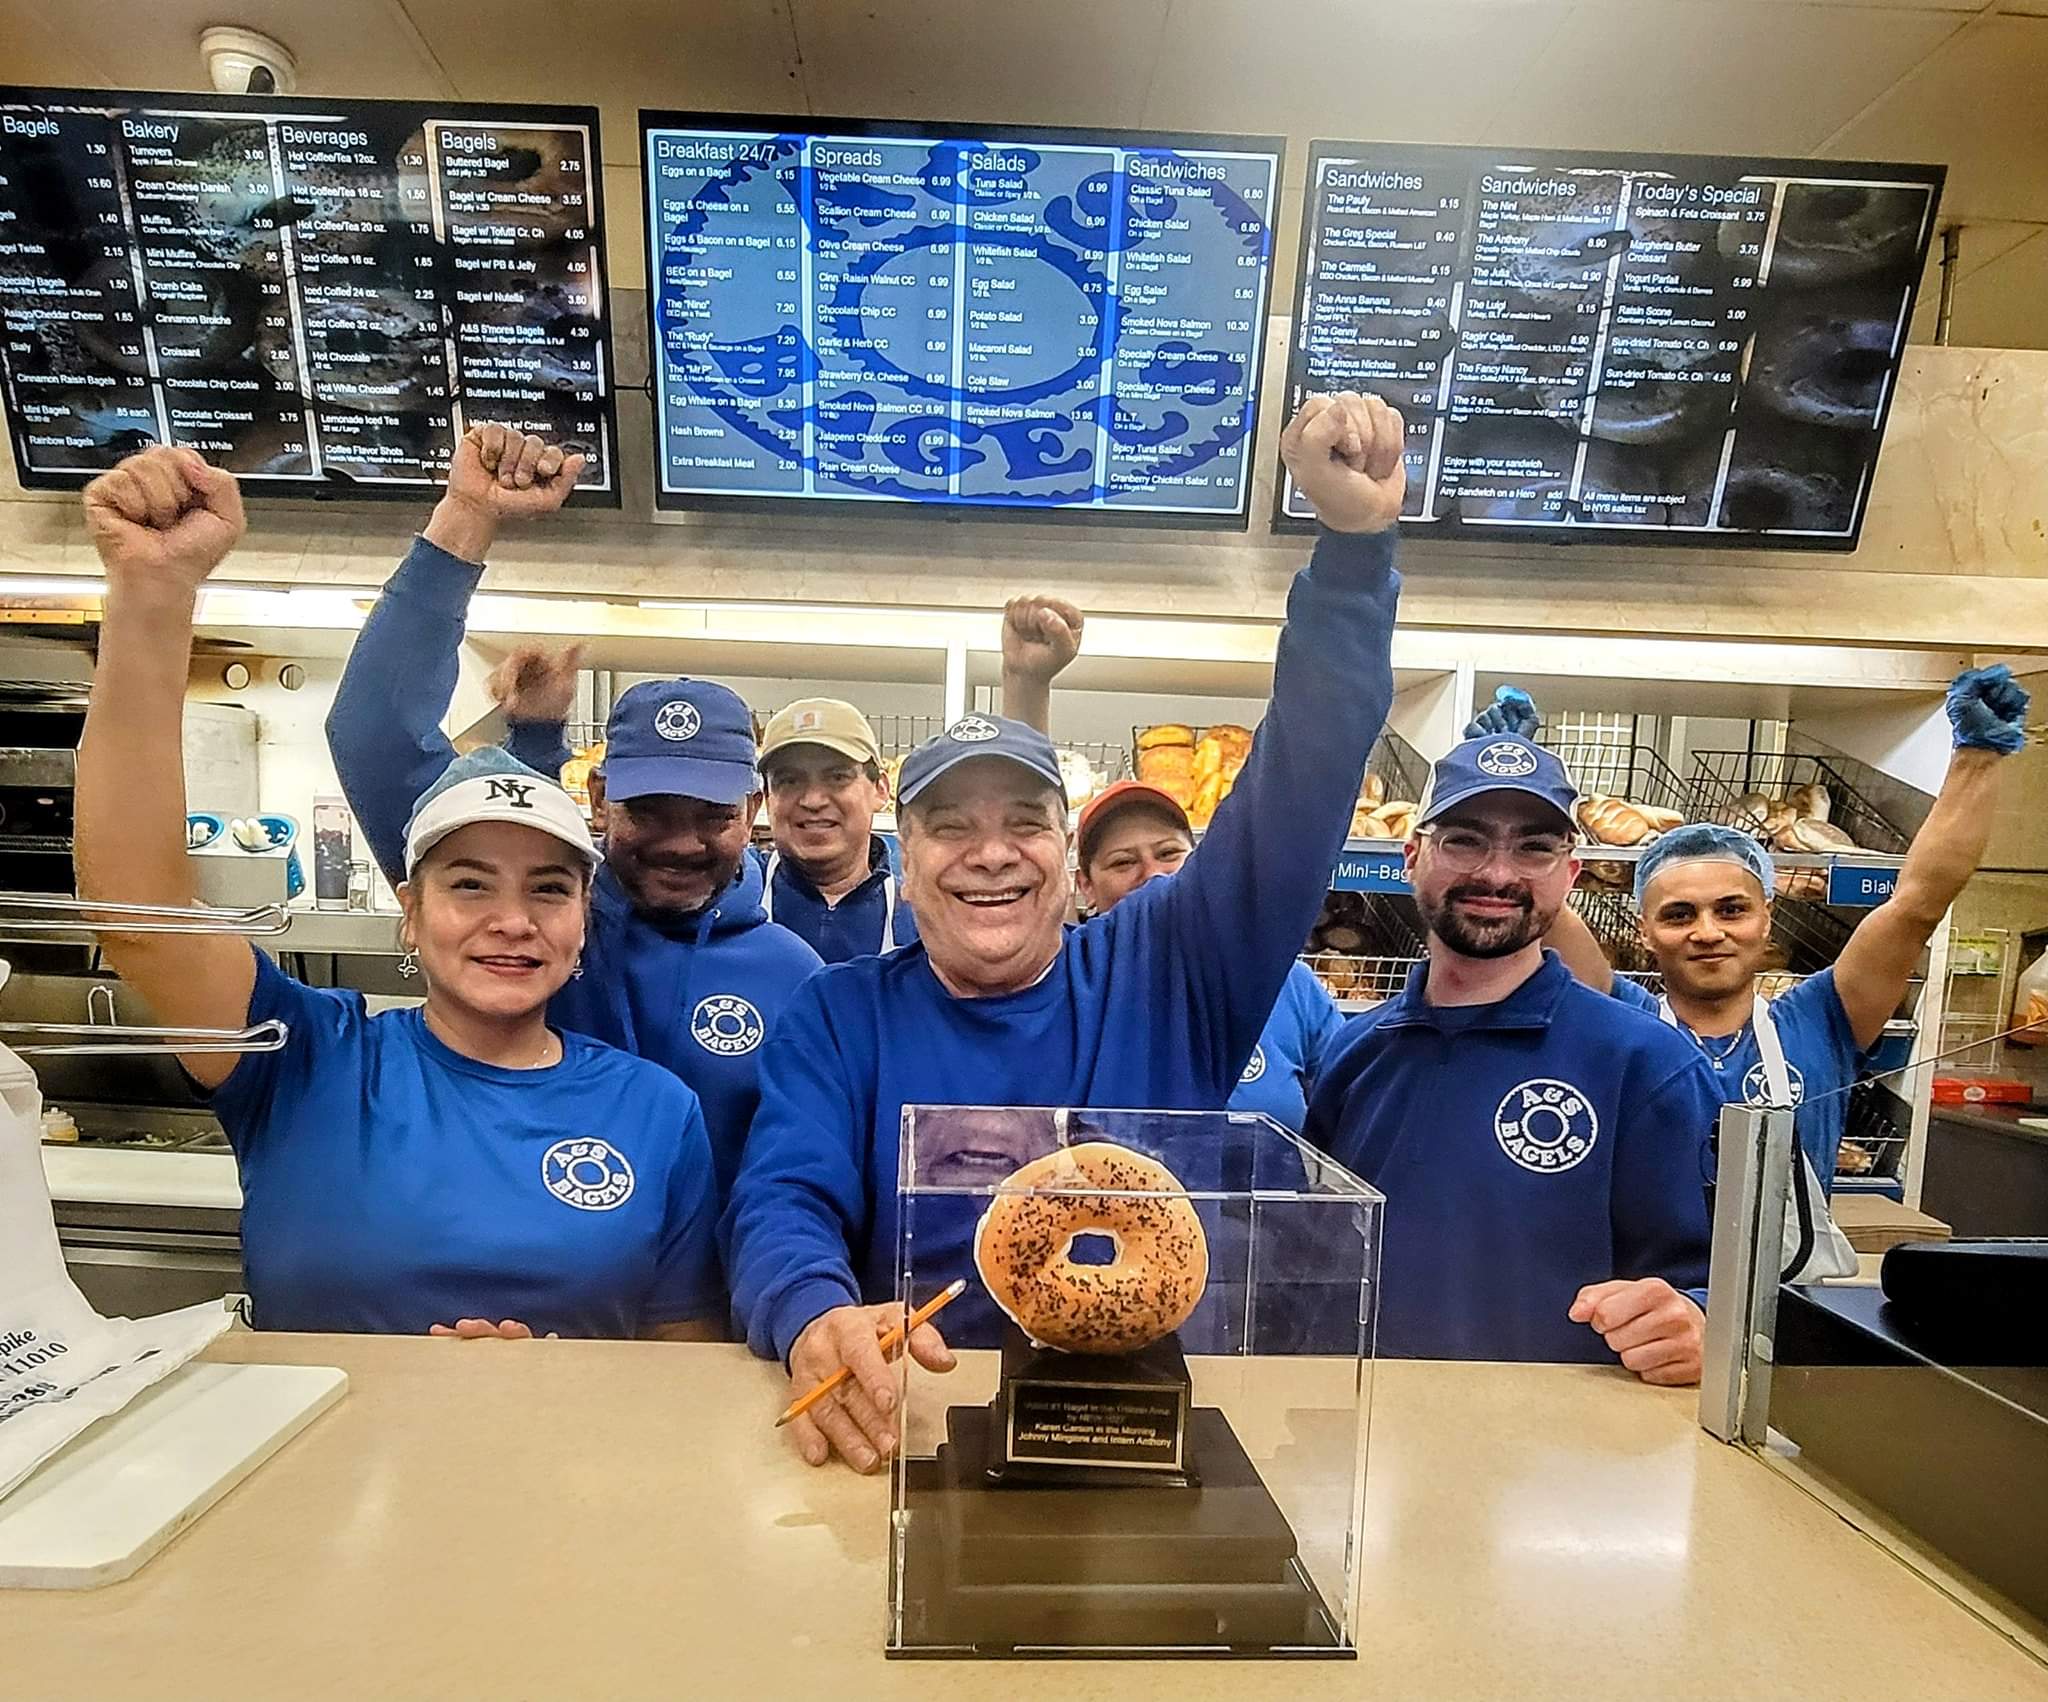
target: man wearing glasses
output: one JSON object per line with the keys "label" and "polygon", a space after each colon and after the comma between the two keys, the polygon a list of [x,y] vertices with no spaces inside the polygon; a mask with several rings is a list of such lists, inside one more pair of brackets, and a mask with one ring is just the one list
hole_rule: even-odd
{"label": "man wearing glasses", "polygon": [[1580,869],[1573,852],[1574,782],[1556,756],[1518,736],[1491,733],[1465,741],[1435,766],[1405,861],[1428,932],[1428,954],[1398,996],[1351,1023],[1321,1073],[1307,1114],[1307,1138],[1388,1195],[1377,1347],[1382,1354],[1411,1357],[1620,1363],[1649,1384],[1694,1384],[1700,1375],[1709,1227],[1703,1184],[1719,1100],[1699,1051],[1663,1023],[1585,988],[1542,943]]}

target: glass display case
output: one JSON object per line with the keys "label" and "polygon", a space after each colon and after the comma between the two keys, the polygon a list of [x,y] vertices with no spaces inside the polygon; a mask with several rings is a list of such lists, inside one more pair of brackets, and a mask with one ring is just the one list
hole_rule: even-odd
{"label": "glass display case", "polygon": [[895,1657],[1355,1656],[1358,1533],[1363,1503],[1383,1197],[1269,1118],[1235,1113],[908,1106],[902,1115],[898,1297],[919,1307],[960,1281],[966,1288],[936,1319],[958,1363],[944,1375],[898,1361],[903,1436],[894,1466],[887,1653]]}

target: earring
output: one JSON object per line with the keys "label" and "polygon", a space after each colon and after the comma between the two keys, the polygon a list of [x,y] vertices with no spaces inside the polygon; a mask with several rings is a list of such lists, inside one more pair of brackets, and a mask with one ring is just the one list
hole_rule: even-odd
{"label": "earring", "polygon": [[581,960],[581,954],[572,967],[572,978],[576,979],[580,979],[584,976],[584,971]]}
{"label": "earring", "polygon": [[397,965],[397,973],[403,978],[410,979],[416,977],[420,972],[417,952],[408,946],[402,955]]}

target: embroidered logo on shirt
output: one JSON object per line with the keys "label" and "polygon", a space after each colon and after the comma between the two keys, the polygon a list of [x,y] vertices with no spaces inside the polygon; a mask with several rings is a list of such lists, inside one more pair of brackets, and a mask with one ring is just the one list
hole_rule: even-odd
{"label": "embroidered logo on shirt", "polygon": [[654,729],[659,736],[670,741],[686,741],[696,736],[701,728],[701,716],[695,705],[685,700],[674,700],[662,706],[655,716]]}
{"label": "embroidered logo on shirt", "polygon": [[1584,1094],[1571,1084],[1541,1077],[1519,1085],[1505,1096],[1495,1116],[1495,1134],[1503,1152],[1522,1168],[1541,1174],[1556,1174],[1578,1165],[1593,1149],[1598,1137],[1598,1116]]}
{"label": "embroidered logo on shirt", "polygon": [[[1751,1107],[1766,1108],[1774,1105],[1764,1064],[1759,1060],[1745,1075],[1742,1085],[1743,1102]],[[1803,1103],[1805,1088],[1803,1076],[1798,1067],[1787,1063],[1790,1106],[1796,1108]]]}
{"label": "embroidered logo on shirt", "polygon": [[491,777],[487,782],[486,799],[493,802],[503,801],[513,807],[521,809],[532,809],[531,796],[533,789],[532,783]]}
{"label": "embroidered logo on shirt", "polygon": [[631,1197],[635,1184],[633,1171],[625,1156],[602,1139],[580,1138],[557,1141],[542,1157],[542,1179],[548,1191],[561,1202],[586,1211],[612,1210]]}
{"label": "embroidered logo on shirt", "polygon": [[747,1000],[731,995],[715,995],[699,1002],[691,1016],[691,1034],[703,1048],[717,1055],[731,1057],[749,1053],[759,1046],[764,1036],[764,1026],[756,1009]]}
{"label": "embroidered logo on shirt", "polygon": [[1247,1085],[1258,1081],[1266,1071],[1266,1059],[1261,1046],[1256,1045],[1240,1076],[1240,1084]]}
{"label": "embroidered logo on shirt", "polygon": [[1000,730],[994,723],[980,716],[966,716],[947,729],[947,736],[957,742],[972,743],[985,742],[999,737]]}
{"label": "embroidered logo on shirt", "polygon": [[1526,776],[1535,772],[1538,766],[1537,758],[1527,747],[1513,742],[1502,741],[1488,746],[1479,753],[1476,759],[1476,767],[1483,773],[1493,777],[1506,778]]}

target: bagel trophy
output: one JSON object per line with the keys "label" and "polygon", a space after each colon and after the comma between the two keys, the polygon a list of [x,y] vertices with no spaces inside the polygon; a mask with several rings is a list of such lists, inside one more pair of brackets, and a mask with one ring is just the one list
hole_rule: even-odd
{"label": "bagel trophy", "polygon": [[[1091,1356],[1134,1353],[1173,1332],[1193,1313],[1207,1283],[1208,1253],[1200,1218],[1181,1184],[1163,1164],[1143,1154],[1109,1142],[1091,1142],[1059,1149],[1016,1170],[991,1202],[975,1230],[975,1264],[991,1297],[1035,1345]],[[1109,1264],[1079,1264],[1071,1258],[1074,1239],[1083,1233],[1108,1236],[1116,1255]]]}

